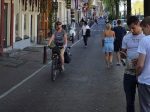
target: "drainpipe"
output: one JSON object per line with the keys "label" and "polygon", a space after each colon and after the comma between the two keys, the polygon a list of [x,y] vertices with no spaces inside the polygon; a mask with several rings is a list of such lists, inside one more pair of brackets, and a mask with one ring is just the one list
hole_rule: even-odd
{"label": "drainpipe", "polygon": [[4,37],[4,0],[1,0],[1,27],[0,25],[1,29],[0,27],[1,30],[0,35],[1,33],[0,38],[0,55],[4,54],[3,53],[3,49]]}
{"label": "drainpipe", "polygon": [[11,0],[11,14],[10,27],[10,47],[11,45],[13,49],[13,38],[14,24],[14,2],[15,1]]}

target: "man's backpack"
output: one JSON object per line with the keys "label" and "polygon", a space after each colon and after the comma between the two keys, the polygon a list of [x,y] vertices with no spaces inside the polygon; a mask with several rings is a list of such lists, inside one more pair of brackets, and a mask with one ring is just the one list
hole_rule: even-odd
{"label": "man's backpack", "polygon": [[87,29],[86,32],[86,36],[89,37],[91,36],[91,32],[90,29]]}

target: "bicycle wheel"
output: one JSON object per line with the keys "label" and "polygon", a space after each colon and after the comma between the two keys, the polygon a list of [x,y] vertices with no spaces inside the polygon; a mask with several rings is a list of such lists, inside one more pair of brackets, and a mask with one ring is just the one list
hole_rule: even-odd
{"label": "bicycle wheel", "polygon": [[56,79],[58,71],[57,68],[57,60],[56,59],[52,61],[51,70],[51,80],[53,81],[57,80]]}

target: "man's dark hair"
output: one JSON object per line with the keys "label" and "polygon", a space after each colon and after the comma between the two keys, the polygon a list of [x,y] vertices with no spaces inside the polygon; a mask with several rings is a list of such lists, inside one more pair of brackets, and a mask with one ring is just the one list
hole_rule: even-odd
{"label": "man's dark hair", "polygon": [[132,24],[136,24],[134,25],[138,24],[139,20],[138,17],[134,16],[130,16],[127,20],[127,25],[130,26]]}
{"label": "man's dark hair", "polygon": [[121,24],[121,20],[117,20],[117,24],[120,25]]}
{"label": "man's dark hair", "polygon": [[140,24],[141,26],[146,27],[148,25],[150,25],[150,16],[148,16],[144,18]]}

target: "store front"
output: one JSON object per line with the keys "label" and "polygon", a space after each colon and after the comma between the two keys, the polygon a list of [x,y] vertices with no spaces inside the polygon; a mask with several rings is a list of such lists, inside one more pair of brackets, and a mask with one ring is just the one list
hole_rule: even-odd
{"label": "store front", "polygon": [[26,47],[30,46],[34,44],[37,44],[37,18],[39,14],[38,5],[32,1],[24,0],[18,0],[20,2],[17,2],[17,0],[15,1],[14,19],[15,20],[14,23],[15,24],[14,37],[13,41],[14,43],[14,47],[12,48],[18,49],[22,49]]}
{"label": "store front", "polygon": [[4,28],[3,30],[4,26],[4,0],[0,0],[0,55],[4,54],[3,53],[3,44],[4,32]]}

